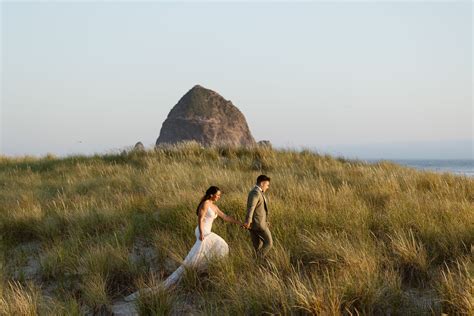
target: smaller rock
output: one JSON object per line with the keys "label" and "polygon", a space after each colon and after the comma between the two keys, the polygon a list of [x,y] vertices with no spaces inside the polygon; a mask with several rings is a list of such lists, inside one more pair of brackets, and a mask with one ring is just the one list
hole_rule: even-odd
{"label": "smaller rock", "polygon": [[272,148],[272,145],[270,141],[268,140],[262,140],[258,142],[257,145],[261,147],[265,147]]}
{"label": "smaller rock", "polygon": [[136,151],[145,151],[145,148],[142,142],[137,142],[135,145],[133,150]]}

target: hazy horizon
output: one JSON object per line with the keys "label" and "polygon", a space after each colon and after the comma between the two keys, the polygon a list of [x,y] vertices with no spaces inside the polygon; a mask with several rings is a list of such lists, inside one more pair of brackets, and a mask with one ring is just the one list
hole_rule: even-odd
{"label": "hazy horizon", "polygon": [[131,146],[140,141],[149,147],[155,143],[167,114],[183,95],[196,84],[214,90],[234,103],[243,113],[256,140],[270,140],[277,148],[308,148],[338,156],[365,159],[474,159],[474,134],[472,100],[472,21],[473,7],[470,1],[453,2],[327,3],[228,3],[88,2],[84,3],[46,2],[41,3],[1,2],[1,63],[0,154],[9,156],[54,154],[60,155],[103,153]]}

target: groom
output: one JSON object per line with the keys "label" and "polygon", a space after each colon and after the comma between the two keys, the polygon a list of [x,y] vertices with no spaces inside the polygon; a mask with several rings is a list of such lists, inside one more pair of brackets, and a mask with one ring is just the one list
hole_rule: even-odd
{"label": "groom", "polygon": [[267,221],[268,209],[267,200],[264,193],[268,190],[270,183],[270,178],[265,175],[259,175],[255,187],[249,192],[247,204],[247,213],[245,222],[242,226],[250,231],[250,233],[252,242],[258,257],[263,258],[267,255],[273,244],[272,236],[269,228],[269,224]]}

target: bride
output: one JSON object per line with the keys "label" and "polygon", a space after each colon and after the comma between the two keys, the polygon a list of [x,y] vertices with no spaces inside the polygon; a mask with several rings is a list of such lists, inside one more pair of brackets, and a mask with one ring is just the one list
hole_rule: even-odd
{"label": "bride", "polygon": [[[221,192],[219,188],[215,186],[210,186],[198,205],[196,212],[198,219],[198,224],[195,230],[196,241],[179,268],[174,271],[160,286],[166,290],[179,281],[186,268],[204,269],[210,259],[227,256],[229,250],[227,243],[218,235],[211,231],[213,222],[215,218],[220,217],[225,221],[237,224],[242,227],[243,223],[223,213],[215,204],[221,197]],[[143,294],[151,291],[156,288],[151,288],[144,290],[140,290],[126,297],[125,300],[130,301],[138,298],[139,292]]]}

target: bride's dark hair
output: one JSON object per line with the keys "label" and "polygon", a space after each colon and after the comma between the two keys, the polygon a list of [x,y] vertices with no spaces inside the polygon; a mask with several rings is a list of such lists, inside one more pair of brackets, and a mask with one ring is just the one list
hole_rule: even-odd
{"label": "bride's dark hair", "polygon": [[199,203],[197,208],[196,210],[196,214],[199,215],[199,210],[203,202],[210,199],[212,195],[217,194],[218,190],[219,191],[221,190],[216,186],[213,186],[209,187],[205,193],[205,194],[201,199],[200,203]]}

